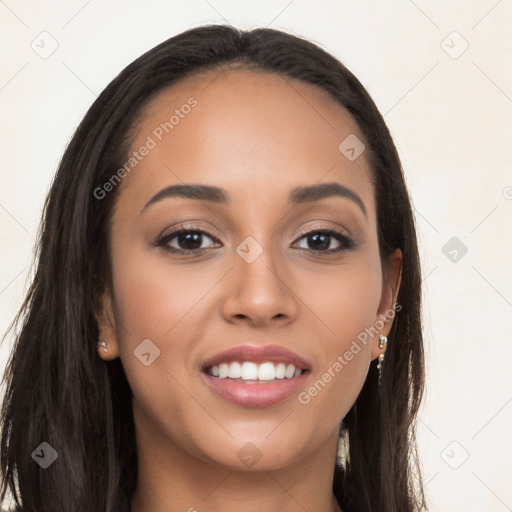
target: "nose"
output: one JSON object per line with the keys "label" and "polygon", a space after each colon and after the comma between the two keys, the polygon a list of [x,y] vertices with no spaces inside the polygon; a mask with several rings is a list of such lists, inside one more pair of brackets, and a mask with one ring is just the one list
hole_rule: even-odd
{"label": "nose", "polygon": [[227,287],[222,306],[222,312],[225,319],[230,323],[243,322],[259,327],[277,325],[285,325],[294,321],[298,311],[298,299],[293,290],[293,284],[290,270],[286,271],[286,262],[281,258],[276,257],[276,251],[267,248],[269,244],[260,244],[263,250],[255,260],[250,262],[242,257],[235,251],[233,255],[233,269],[229,274]]}

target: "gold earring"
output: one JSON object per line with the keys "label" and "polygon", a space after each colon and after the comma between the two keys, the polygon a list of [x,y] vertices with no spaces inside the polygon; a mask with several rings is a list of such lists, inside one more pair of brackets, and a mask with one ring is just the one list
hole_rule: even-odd
{"label": "gold earring", "polygon": [[104,352],[107,352],[107,346],[105,341],[100,341],[99,343],[98,341],[98,346],[104,347],[103,348]]}

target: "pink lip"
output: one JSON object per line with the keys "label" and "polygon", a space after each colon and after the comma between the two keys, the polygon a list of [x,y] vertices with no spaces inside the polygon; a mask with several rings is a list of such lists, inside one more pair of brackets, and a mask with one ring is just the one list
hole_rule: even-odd
{"label": "pink lip", "polygon": [[[263,407],[276,404],[288,398],[296,393],[303,387],[311,372],[311,364],[307,361],[293,352],[283,347],[276,345],[259,346],[255,345],[243,345],[219,353],[205,360],[202,366],[201,376],[209,387],[219,395],[230,402],[248,407]],[[223,379],[212,376],[206,372],[206,368],[224,363],[228,363],[235,361],[242,363],[248,361],[258,364],[266,362],[292,364],[297,368],[303,369],[303,373],[298,377],[278,379],[270,381],[249,380],[245,382],[227,378]]]}
{"label": "pink lip", "polygon": [[283,347],[276,345],[259,346],[255,345],[241,345],[216,354],[204,361],[201,368],[204,370],[209,367],[225,363],[237,361],[241,363],[248,361],[260,364],[266,362],[272,362],[276,364],[280,362],[287,364],[292,364],[297,368],[308,370],[312,369],[310,363],[293,352]]}
{"label": "pink lip", "polygon": [[304,385],[305,381],[309,378],[310,372],[304,373],[298,377],[294,377],[289,379],[285,378],[272,381],[247,381],[247,383],[239,382],[235,380],[227,378],[223,379],[215,377],[201,371],[201,376],[212,389],[223,398],[233,403],[249,407],[264,407],[276,404],[290,397],[299,391]]}

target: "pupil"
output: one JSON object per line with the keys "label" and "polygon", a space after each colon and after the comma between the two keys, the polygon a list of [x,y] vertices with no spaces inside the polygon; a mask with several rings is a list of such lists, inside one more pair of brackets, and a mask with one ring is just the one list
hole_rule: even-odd
{"label": "pupil", "polygon": [[310,240],[313,239],[318,240],[320,236],[321,237],[325,240],[319,244],[315,245],[317,249],[328,249],[329,245],[328,241],[326,244],[326,241],[329,237],[331,235],[321,234],[313,234],[315,235],[311,235],[307,238]]}
{"label": "pupil", "polygon": [[183,234],[179,235],[179,241],[180,247],[183,243],[187,246],[183,247],[186,249],[194,249],[199,248],[201,244],[199,242],[199,247],[191,247],[187,245],[187,242],[192,242],[192,245],[195,241],[197,243],[202,235],[198,233],[185,233],[187,234]]}

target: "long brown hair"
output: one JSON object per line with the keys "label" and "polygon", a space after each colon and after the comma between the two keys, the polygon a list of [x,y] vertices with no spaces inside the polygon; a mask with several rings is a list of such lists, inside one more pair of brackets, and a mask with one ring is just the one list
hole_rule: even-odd
{"label": "long brown hair", "polygon": [[[35,277],[11,329],[17,328],[14,348],[4,376],[6,391],[1,414],[1,445],[2,499],[9,490],[23,512],[117,511],[128,510],[137,477],[136,443],[131,405],[131,392],[119,358],[106,364],[96,355],[98,335],[96,300],[101,289],[112,285],[109,246],[110,223],[116,190],[100,200],[92,192],[106,182],[125,161],[133,129],[143,106],[162,89],[195,72],[230,65],[273,72],[318,86],[352,114],[366,140],[376,198],[379,248],[382,260],[398,247],[403,253],[402,279],[398,297],[401,310],[394,319],[379,386],[376,361],[372,361],[367,378],[357,399],[339,427],[341,456],[335,468],[333,491],[342,509],[375,512],[414,512],[426,507],[415,441],[415,422],[424,387],[424,362],[421,319],[421,274],[413,215],[399,157],[383,118],[364,87],[342,63],[310,41],[273,29],[240,30],[229,26],[215,25],[191,29],[163,42],[134,61],[113,80],[91,106],[66,149],[45,203],[37,244],[37,267]],[[43,471],[31,458],[31,452],[45,440],[58,452],[58,463]]]}

